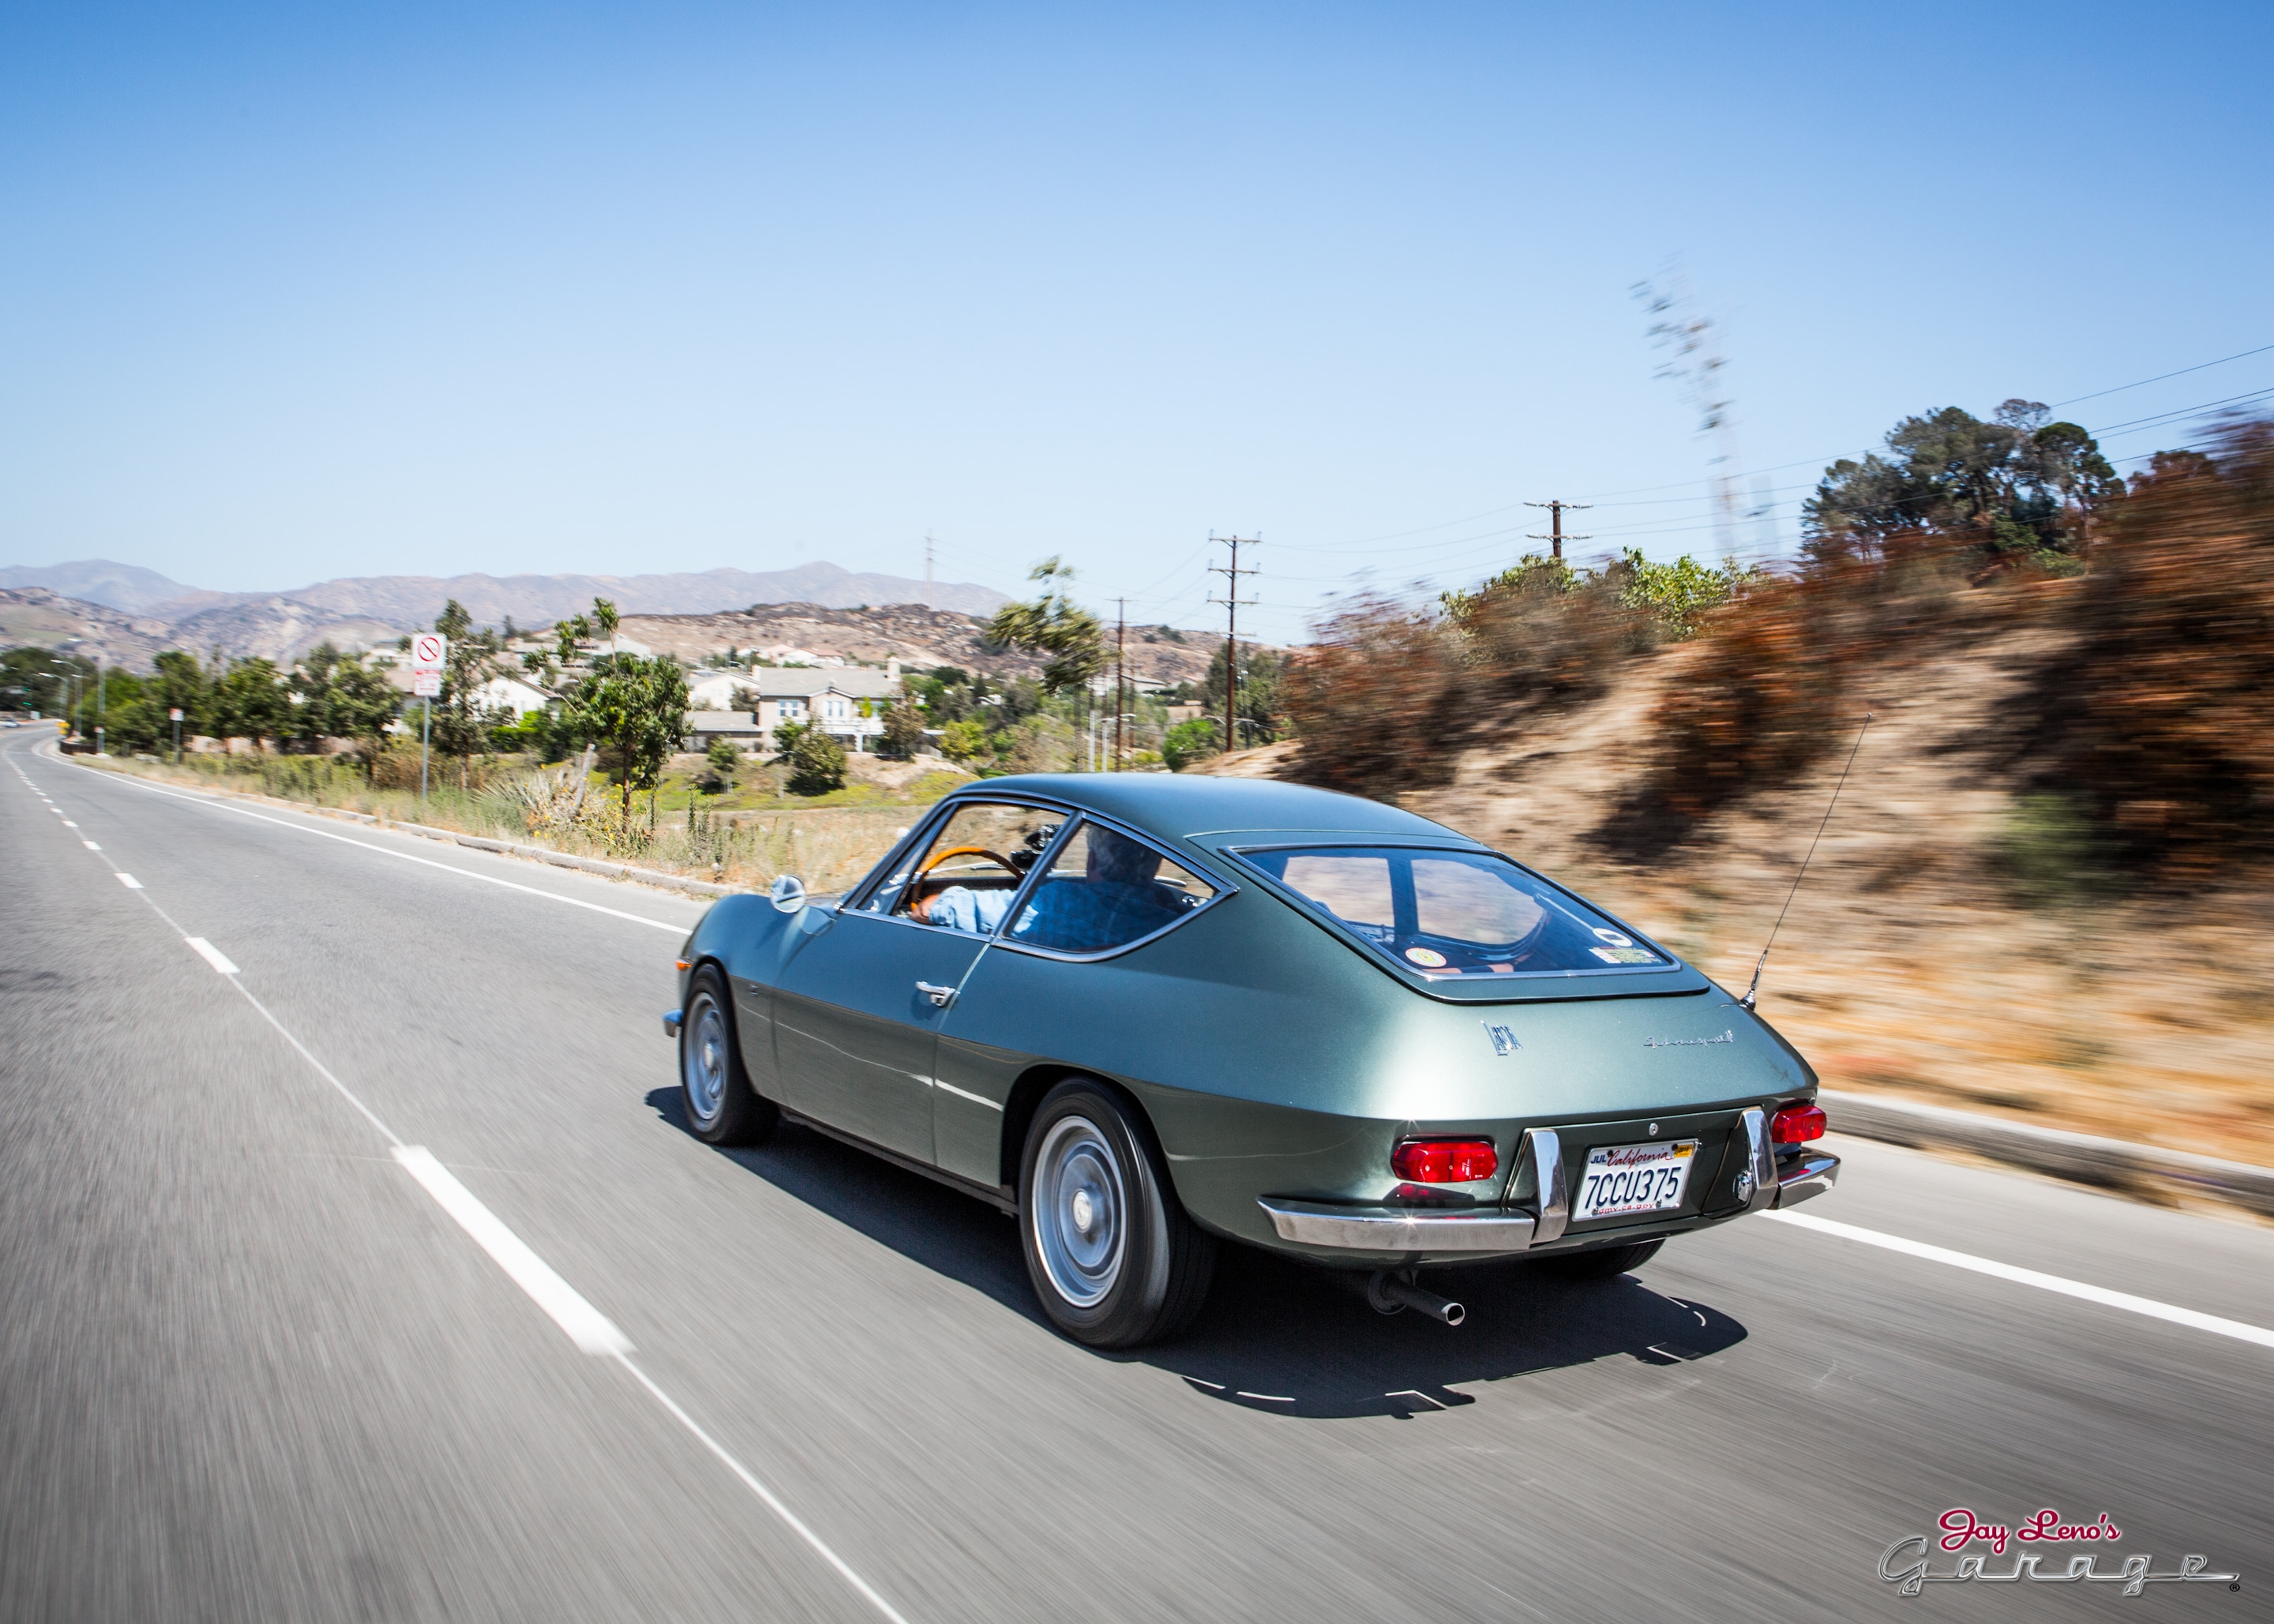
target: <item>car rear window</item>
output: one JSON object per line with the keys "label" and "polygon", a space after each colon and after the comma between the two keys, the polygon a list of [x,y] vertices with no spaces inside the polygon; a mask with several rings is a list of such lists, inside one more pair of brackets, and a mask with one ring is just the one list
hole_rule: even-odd
{"label": "car rear window", "polygon": [[1569,893],[1491,853],[1392,847],[1338,846],[1241,851],[1239,858],[1282,883],[1353,936],[1407,968],[1433,975],[1492,977],[1668,969],[1675,961]]}

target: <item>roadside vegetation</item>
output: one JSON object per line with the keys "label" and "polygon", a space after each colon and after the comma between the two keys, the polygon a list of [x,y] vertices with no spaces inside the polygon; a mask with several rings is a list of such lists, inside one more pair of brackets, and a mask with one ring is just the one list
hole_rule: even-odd
{"label": "roadside vegetation", "polygon": [[2014,627],[2040,629],[2043,650],[2021,706],[1978,744],[1984,769],[2036,801],[2041,827],[2056,796],[2082,832],[2069,846],[2132,885],[2180,890],[2211,883],[2236,864],[2274,856],[2274,424],[2231,421],[2208,450],[2162,454],[2127,482],[2119,481],[2090,438],[2029,402],[2010,401],[1985,422],[1954,408],[1903,421],[1887,437],[1888,455],[1831,466],[1806,508],[1803,556],[1774,572],[1625,557],[1587,569],[1532,556],[1477,587],[1422,607],[1382,596],[1352,602],[1326,620],[1285,680],[1296,743],[1284,770],[1302,780],[1380,795],[1450,783],[1467,748],[1555,732],[1561,713],[1600,698],[1641,662],[1683,650],[1682,681],[1667,685],[1643,724],[1652,767],[1593,827],[1603,852],[1631,860],[1713,838],[1716,818],[1794,780],[1855,733],[1867,686],[1884,695],[1887,674]]}

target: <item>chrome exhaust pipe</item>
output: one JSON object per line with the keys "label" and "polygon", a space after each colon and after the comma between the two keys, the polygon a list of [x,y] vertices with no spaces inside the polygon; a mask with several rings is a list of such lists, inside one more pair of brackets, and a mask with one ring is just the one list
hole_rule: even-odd
{"label": "chrome exhaust pipe", "polygon": [[1367,1296],[1370,1305],[1382,1314],[1394,1314],[1409,1306],[1416,1309],[1449,1327],[1458,1327],[1465,1320],[1465,1306],[1419,1287],[1411,1280],[1390,1271],[1376,1271],[1367,1281]]}

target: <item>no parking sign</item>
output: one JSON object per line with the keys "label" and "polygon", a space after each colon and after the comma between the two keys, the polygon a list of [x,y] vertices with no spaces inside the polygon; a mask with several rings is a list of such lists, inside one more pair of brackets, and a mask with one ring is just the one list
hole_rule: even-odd
{"label": "no parking sign", "polygon": [[440,672],[446,666],[448,638],[440,633],[422,633],[413,636],[410,648],[410,668],[413,673]]}

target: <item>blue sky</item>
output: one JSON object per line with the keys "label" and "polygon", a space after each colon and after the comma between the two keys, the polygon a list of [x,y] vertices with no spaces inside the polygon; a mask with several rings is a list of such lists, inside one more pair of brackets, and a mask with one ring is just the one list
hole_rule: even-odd
{"label": "blue sky", "polygon": [[[945,575],[1015,590],[1035,558],[1063,553],[1094,600],[1127,594],[1133,616],[1208,626],[1208,533],[1262,533],[1257,630],[1287,637],[1335,590],[1470,579],[1525,547],[1526,499],[1595,497],[1584,546],[1710,553],[1706,444],[1648,344],[1631,287],[1677,255],[1725,350],[1743,463],[1778,489],[1781,545],[1820,459],[1869,445],[1904,412],[2023,395],[2056,402],[2274,342],[2267,311],[2270,12],[2264,6],[1075,6],[132,8],[14,5],[0,26],[0,564],[109,556],[219,589],[281,589],[347,573],[773,568],[808,559],[919,575],[929,529]],[[2095,428],[2274,385],[2274,351],[2074,406]],[[2113,436],[2120,457],[2187,439],[2184,422]]]}

